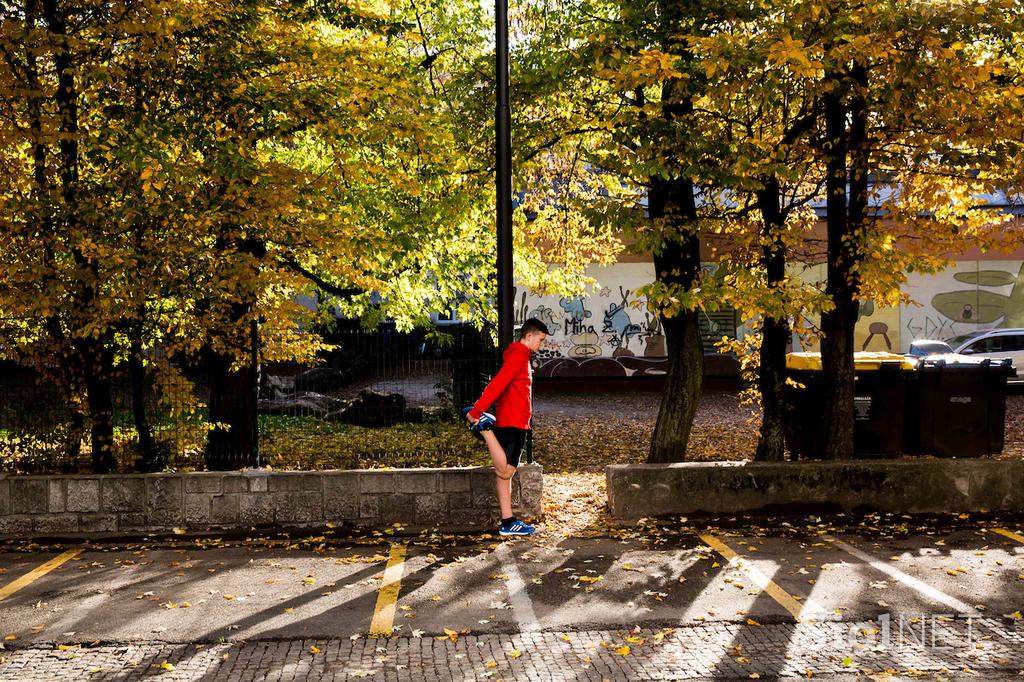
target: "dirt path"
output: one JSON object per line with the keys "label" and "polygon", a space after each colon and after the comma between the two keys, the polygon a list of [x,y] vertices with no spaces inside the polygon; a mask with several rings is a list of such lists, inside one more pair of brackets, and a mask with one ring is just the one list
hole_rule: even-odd
{"label": "dirt path", "polygon": [[[658,410],[660,394],[651,392],[622,392],[613,393],[573,393],[540,395],[535,398],[536,451],[538,459],[555,465],[560,470],[599,472],[606,464],[640,462],[645,460]],[[760,416],[758,407],[741,405],[735,393],[715,392],[702,396],[691,437],[688,460],[730,460],[751,458],[756,445]],[[1024,457],[1024,394],[1008,396],[1007,405],[1005,447],[1002,457]]]}
{"label": "dirt path", "polygon": [[[538,396],[535,400],[536,448],[538,459],[557,463],[560,469],[601,472],[607,463],[643,462],[646,457],[659,406],[660,394],[648,392],[620,393],[573,393]],[[691,437],[689,457],[693,459],[745,459],[753,453],[760,417],[751,407],[741,405],[734,393],[709,393],[702,396]]]}

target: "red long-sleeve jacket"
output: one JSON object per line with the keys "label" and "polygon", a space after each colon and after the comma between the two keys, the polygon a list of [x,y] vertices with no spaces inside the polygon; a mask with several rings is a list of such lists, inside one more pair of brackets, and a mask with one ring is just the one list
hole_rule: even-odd
{"label": "red long-sleeve jacket", "polygon": [[532,412],[532,368],[530,364],[531,351],[522,343],[513,341],[504,351],[502,367],[486,387],[478,401],[474,405],[468,416],[476,421],[487,408],[496,403],[495,418],[495,426],[528,429]]}

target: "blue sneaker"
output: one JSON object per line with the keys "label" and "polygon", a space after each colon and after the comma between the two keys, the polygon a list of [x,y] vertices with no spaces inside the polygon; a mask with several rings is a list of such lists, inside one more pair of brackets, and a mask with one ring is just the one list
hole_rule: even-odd
{"label": "blue sneaker", "polygon": [[[468,423],[468,427],[471,432],[478,433],[484,431],[491,430],[495,423],[495,418],[491,413],[484,412],[476,424]],[[463,408],[461,412],[464,419],[468,414],[472,409],[472,405]]]}
{"label": "blue sneaker", "polygon": [[499,530],[500,536],[527,536],[532,534],[536,531],[534,527],[518,519],[514,519],[506,523],[502,523]]}

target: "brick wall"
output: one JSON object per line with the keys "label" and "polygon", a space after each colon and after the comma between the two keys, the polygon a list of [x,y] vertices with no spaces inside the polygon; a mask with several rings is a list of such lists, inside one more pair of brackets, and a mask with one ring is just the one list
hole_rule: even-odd
{"label": "brick wall", "polygon": [[[482,467],[467,468],[292,472],[258,470],[171,474],[8,476],[0,474],[0,536],[49,536],[73,533],[153,531],[183,529],[316,526],[331,522],[383,528],[394,523],[452,528],[473,528],[495,523],[498,516],[493,470]],[[522,466],[513,481],[513,505],[517,514],[526,517],[539,516],[542,487],[542,469],[537,465]]]}

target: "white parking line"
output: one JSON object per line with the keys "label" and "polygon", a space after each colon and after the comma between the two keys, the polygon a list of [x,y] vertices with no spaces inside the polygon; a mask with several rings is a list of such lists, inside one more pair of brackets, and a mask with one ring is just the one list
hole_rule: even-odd
{"label": "white parking line", "polygon": [[499,560],[504,574],[508,576],[506,583],[509,601],[520,632],[535,632],[541,630],[532,602],[528,595],[525,584],[518,569],[516,561],[509,548],[510,543],[504,542],[495,550],[495,554]]}
{"label": "white parking line", "polygon": [[822,535],[821,537],[832,544],[874,568],[887,574],[895,580],[916,591],[923,596],[931,600],[953,608],[957,614],[963,614],[975,617],[982,617],[981,613],[972,606],[929,585],[888,563],[877,558],[847,543],[828,535]]}

